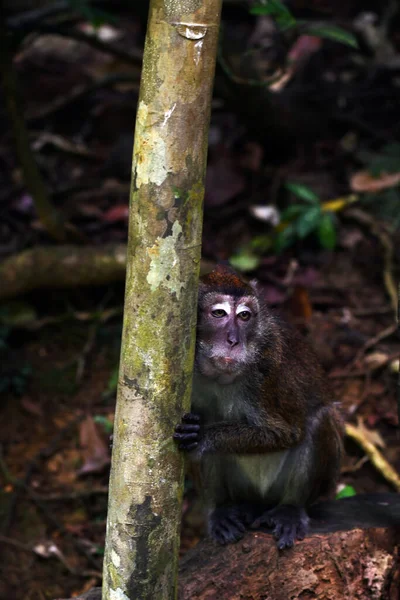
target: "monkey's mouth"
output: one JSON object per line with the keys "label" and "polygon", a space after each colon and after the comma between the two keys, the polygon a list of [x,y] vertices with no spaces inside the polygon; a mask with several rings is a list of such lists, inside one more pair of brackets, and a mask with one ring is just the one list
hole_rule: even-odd
{"label": "monkey's mouth", "polygon": [[230,356],[219,356],[214,358],[215,364],[221,369],[228,371],[234,369],[238,362],[237,359],[234,358]]}

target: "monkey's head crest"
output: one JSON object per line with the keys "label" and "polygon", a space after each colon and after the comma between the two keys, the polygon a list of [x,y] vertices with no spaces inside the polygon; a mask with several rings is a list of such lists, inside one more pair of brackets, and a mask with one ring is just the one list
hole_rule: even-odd
{"label": "monkey's head crest", "polygon": [[254,294],[254,290],[252,286],[244,281],[230,266],[220,264],[213,271],[201,277],[199,289],[200,293],[206,293],[210,291],[217,292],[228,295],[237,296],[252,295]]}

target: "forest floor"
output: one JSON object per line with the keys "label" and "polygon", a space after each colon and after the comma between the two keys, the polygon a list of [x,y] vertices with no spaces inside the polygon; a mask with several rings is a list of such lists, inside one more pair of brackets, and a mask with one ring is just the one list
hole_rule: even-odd
{"label": "forest floor", "polygon": [[[400,473],[396,395],[400,349],[396,323],[395,289],[399,275],[398,234],[400,194],[398,186],[385,182],[378,191],[373,185],[346,204],[346,199],[356,192],[350,176],[383,159],[386,172],[400,173],[398,90],[383,65],[362,74],[349,58],[349,50],[323,42],[307,54],[293,81],[300,96],[312,84],[317,94],[327,93],[326,83],[336,77],[329,101],[352,97],[353,108],[366,89],[368,109],[361,117],[342,113],[339,126],[327,125],[327,114],[312,107],[299,115],[286,95],[294,129],[290,150],[276,153],[253,132],[247,116],[238,117],[233,103],[221,97],[217,83],[211,127],[202,256],[211,263],[232,258],[251,277],[258,277],[269,304],[303,332],[315,346],[346,423],[352,423],[362,439],[368,441]],[[0,598],[7,600],[48,600],[75,595],[100,584],[107,504],[107,490],[123,306],[123,282],[94,287],[78,287],[68,290],[38,289],[0,304],[0,390],[2,394],[0,440],[0,543],[2,550],[0,569]],[[37,161],[55,205],[88,243],[96,247],[126,242],[132,136],[141,60],[125,60],[58,34],[30,38],[17,52],[15,64],[23,94],[25,115]],[[25,188],[4,109],[0,107],[0,259],[10,258],[31,247],[56,248],[37,217],[32,197]],[[320,201],[342,201],[341,210],[332,209],[329,239],[319,240],[312,228],[304,238],[295,236],[280,252],[275,245],[278,234],[266,208],[281,214],[288,206],[299,205],[311,189]],[[361,444],[348,436],[338,491],[355,492],[396,491],[385,471],[374,466]],[[130,15],[121,26],[103,27],[118,48],[137,58],[143,40],[144,18]],[[199,503],[189,481],[183,509],[182,554],[200,539],[204,530]],[[256,29],[252,19],[242,19],[244,40]],[[310,126],[296,129],[298,122],[315,115],[318,133]],[[86,34],[89,26],[78,18],[73,30]],[[227,31],[239,18],[235,12],[227,14]],[[298,182],[291,194],[284,182]],[[94,88],[93,82],[101,78],[105,85]],[[116,72],[122,77],[110,84]]]}

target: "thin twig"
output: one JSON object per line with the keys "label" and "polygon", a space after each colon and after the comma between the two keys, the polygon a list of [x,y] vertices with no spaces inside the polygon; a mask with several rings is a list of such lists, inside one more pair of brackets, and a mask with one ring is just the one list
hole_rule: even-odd
{"label": "thin twig", "polygon": [[105,87],[110,87],[122,83],[131,83],[139,91],[139,82],[132,74],[128,73],[115,74],[109,75],[88,84],[78,85],[73,88],[70,93],[59,96],[52,102],[36,111],[28,114],[26,119],[29,124],[46,118],[64,109],[75,102],[79,101],[98,90]]}
{"label": "thin twig", "polygon": [[[76,569],[70,565],[62,553],[60,551],[56,552],[52,552],[50,556],[55,557],[67,568],[68,572],[75,576],[86,577],[95,577],[101,579],[102,575],[100,571],[96,570],[86,570]],[[37,552],[34,547],[22,543],[17,540],[12,539],[2,535],[0,535],[0,543],[8,545],[13,547],[17,549],[36,556],[40,556],[40,553]]]}
{"label": "thin twig", "polygon": [[31,547],[16,540],[7,537],[2,535],[0,535],[0,543],[2,544],[6,544],[23,551],[29,553],[31,553],[35,554],[32,548]]}
{"label": "thin twig", "polygon": [[387,356],[379,364],[371,365],[366,369],[362,370],[354,371],[349,372],[345,371],[338,373],[333,372],[328,374],[328,379],[349,379],[359,377],[363,377],[380,369],[385,367],[389,364],[395,360],[400,358],[400,353],[398,350],[397,352]]}
{"label": "thin twig", "polygon": [[[34,471],[38,466],[41,460],[46,459],[53,455],[57,450],[60,443],[70,432],[84,417],[84,415],[79,415],[58,432],[56,436],[52,440],[49,445],[42,449],[32,458],[27,467],[25,475],[23,479],[19,480],[13,476],[8,471],[0,450],[0,468],[3,469],[4,475],[10,482],[17,481],[21,483],[29,489],[28,485],[31,477]],[[14,513],[22,488],[20,485],[16,485],[13,495],[9,502],[7,512],[3,520],[1,529],[4,535],[7,533],[11,525]]]}
{"label": "thin twig", "polygon": [[361,359],[367,350],[372,348],[384,339],[391,336],[397,329],[397,323],[392,324],[383,330],[378,333],[378,334],[367,340],[357,353],[355,357],[349,366],[349,371],[353,365],[357,364]]}
{"label": "thin twig", "polygon": [[351,424],[346,424],[345,427],[346,435],[355,441],[364,451],[369,458],[371,462],[380,474],[400,493],[400,476],[376,447],[376,446],[369,441],[358,428]]}
{"label": "thin twig", "polygon": [[53,205],[50,199],[47,187],[40,172],[30,145],[29,136],[25,121],[13,61],[12,51],[10,45],[10,37],[0,10],[0,72],[5,102],[14,139],[16,152],[23,172],[24,182],[32,197],[38,217],[46,230],[52,238],[58,241],[64,241],[67,237],[64,220],[59,212]]}
{"label": "thin twig", "polygon": [[95,35],[90,35],[74,29],[63,29],[55,26],[44,24],[40,24],[37,29],[42,33],[49,35],[53,34],[69,38],[88,45],[101,52],[114,56],[120,60],[137,68],[139,76],[142,62],[142,52],[138,51],[133,51],[130,53],[104,42]]}
{"label": "thin twig", "polygon": [[[399,370],[397,385],[397,403],[398,415],[399,425],[400,423],[400,367]],[[398,294],[398,309],[397,320],[398,332],[400,336],[400,285],[399,283]]]}
{"label": "thin twig", "polygon": [[14,477],[9,471],[1,453],[0,454],[0,469],[7,482],[24,491],[29,499],[35,504],[49,524],[57,530],[73,544],[77,551],[83,554],[91,565],[98,569],[98,563],[91,553],[90,550],[85,547],[80,540],[74,537],[64,526],[48,509],[46,505],[30,487],[24,482]]}
{"label": "thin twig", "polygon": [[53,2],[49,5],[47,4],[44,6],[20,13],[15,16],[14,15],[8,18],[6,22],[9,29],[14,29],[18,30],[27,28],[31,29],[38,23],[42,21],[46,18],[63,12],[70,8],[70,3],[65,0],[57,0],[59,1]]}
{"label": "thin twig", "polygon": [[345,212],[345,216],[351,218],[368,227],[373,235],[378,239],[383,249],[384,270],[383,277],[386,290],[391,302],[392,307],[395,315],[397,315],[397,307],[398,303],[397,294],[397,290],[393,274],[393,266],[394,250],[392,241],[389,234],[382,225],[378,223],[374,217],[359,209],[350,209]]}

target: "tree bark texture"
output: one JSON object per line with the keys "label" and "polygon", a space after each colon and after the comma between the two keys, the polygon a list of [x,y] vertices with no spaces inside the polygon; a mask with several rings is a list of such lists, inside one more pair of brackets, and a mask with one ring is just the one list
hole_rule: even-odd
{"label": "tree bark texture", "polygon": [[136,125],[133,155],[124,322],[116,412],[104,565],[103,600],[161,600],[175,597],[183,484],[183,460],[175,446],[172,437],[174,426],[189,409],[195,342],[195,329],[207,139],[221,5],[221,0],[151,0]]}
{"label": "tree bark texture", "polygon": [[337,600],[346,598],[350,600],[398,600],[400,578],[397,531],[393,529],[373,529],[331,533],[329,536],[314,534],[287,551],[280,552],[269,534],[260,532],[250,534],[237,544],[219,548],[209,541],[202,542],[183,559],[181,567],[179,600]]}

